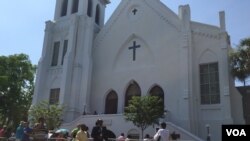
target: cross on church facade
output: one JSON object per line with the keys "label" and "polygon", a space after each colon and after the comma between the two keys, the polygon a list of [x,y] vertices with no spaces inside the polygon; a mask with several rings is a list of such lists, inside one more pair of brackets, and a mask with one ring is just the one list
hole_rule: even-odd
{"label": "cross on church facade", "polygon": [[133,41],[133,46],[132,46],[127,49],[131,50],[132,48],[133,52],[133,61],[137,60],[136,59],[136,49],[141,47],[139,46],[141,45],[136,45],[136,41]]}
{"label": "cross on church facade", "polygon": [[136,13],[138,10],[136,8],[132,10],[133,14],[136,15]]}

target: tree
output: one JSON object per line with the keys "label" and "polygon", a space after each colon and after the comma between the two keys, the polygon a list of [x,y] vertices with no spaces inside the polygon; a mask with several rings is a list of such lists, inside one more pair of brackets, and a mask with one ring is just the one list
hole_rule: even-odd
{"label": "tree", "polygon": [[125,119],[128,121],[132,121],[134,125],[141,129],[142,136],[143,138],[143,133],[146,128],[153,124],[158,124],[159,122],[159,118],[165,117],[164,116],[164,108],[162,105],[162,99],[156,96],[146,96],[140,97],[138,96],[134,96],[129,102],[129,103],[128,107],[125,107],[125,113],[124,111]]}
{"label": "tree", "polygon": [[10,127],[14,128],[18,125],[20,120],[28,119],[27,118],[27,113],[29,108],[31,104],[34,87],[34,81],[35,67],[30,61],[28,56],[24,54],[14,54],[16,55],[4,56],[0,56],[0,116],[0,123],[5,124]]}
{"label": "tree", "polygon": [[241,40],[240,44],[237,48],[237,49],[230,53],[230,58],[231,74],[239,80],[244,83],[244,87],[246,83],[246,77],[247,79],[250,75],[250,38],[246,38],[242,40]]}
{"label": "tree", "polygon": [[39,121],[37,120],[42,117],[43,118],[45,119],[45,123],[46,123],[48,129],[51,130],[52,130],[59,127],[60,126],[62,121],[61,117],[63,112],[64,107],[57,104],[50,105],[48,101],[42,101],[36,105],[34,105],[30,108],[29,115],[31,118],[31,124],[34,124]]}

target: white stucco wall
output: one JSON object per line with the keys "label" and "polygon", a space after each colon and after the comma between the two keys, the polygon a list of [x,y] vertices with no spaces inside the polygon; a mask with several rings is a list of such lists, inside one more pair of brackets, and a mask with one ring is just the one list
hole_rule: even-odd
{"label": "white stucco wall", "polygon": [[[164,90],[165,98],[165,107],[170,113],[173,120],[183,124],[187,124],[188,116],[188,110],[182,111],[183,107],[188,107],[182,104],[182,97],[184,90],[179,89],[181,82],[184,78],[181,78],[180,71],[183,69],[179,63],[181,58],[180,49],[180,42],[181,34],[178,28],[169,23],[175,22],[178,17],[169,17],[168,21],[161,19],[158,14],[142,1],[138,1],[134,3],[125,1],[121,4],[122,6],[119,12],[119,18],[114,15],[96,38],[93,50],[93,68],[91,100],[92,105],[91,106],[93,111],[97,111],[99,113],[104,113],[106,95],[111,90],[115,90],[118,95],[118,113],[123,112],[125,93],[129,83],[133,80],[137,82],[141,89],[142,95],[147,95],[150,89],[153,86],[157,84]],[[136,50],[136,60],[132,61],[132,51],[127,48],[133,45],[133,41],[136,41],[136,44],[140,44],[141,47]],[[139,12],[135,15],[129,15],[135,6]],[[169,11],[163,11],[162,15],[167,15]],[[95,104],[97,100],[100,104]],[[130,17],[132,16],[139,16],[137,17]]]}

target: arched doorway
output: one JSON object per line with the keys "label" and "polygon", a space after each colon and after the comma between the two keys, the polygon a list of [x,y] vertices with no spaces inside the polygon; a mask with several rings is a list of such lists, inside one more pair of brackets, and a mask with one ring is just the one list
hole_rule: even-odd
{"label": "arched doorway", "polygon": [[112,90],[111,93],[110,91],[106,98],[105,105],[105,114],[117,114],[118,97],[116,92]]}

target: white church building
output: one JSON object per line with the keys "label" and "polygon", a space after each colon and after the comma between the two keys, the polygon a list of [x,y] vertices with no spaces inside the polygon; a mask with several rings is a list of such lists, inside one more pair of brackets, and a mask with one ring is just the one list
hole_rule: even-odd
{"label": "white church building", "polygon": [[[194,140],[205,140],[209,133],[212,141],[219,141],[221,137],[221,124],[244,124],[242,105],[242,98],[234,86],[234,82],[230,74],[228,53],[231,48],[229,36],[226,30],[224,12],[219,12],[220,25],[215,26],[197,22],[191,20],[191,11],[189,5],[179,6],[179,12],[175,13],[159,0],[122,0],[117,8],[105,24],[104,22],[105,8],[108,8],[109,0],[57,0],[54,19],[46,22],[43,48],[37,72],[33,105],[43,100],[47,100],[52,104],[59,103],[65,105],[65,110],[63,118],[63,126],[71,128],[81,122],[87,124],[91,130],[97,118],[102,118],[107,127],[118,135],[122,132],[140,136],[140,130],[131,123],[125,121],[122,113],[129,100],[132,96],[157,95],[164,99],[164,108],[167,112],[164,120],[168,122],[169,129],[181,133],[181,137]],[[155,134],[155,125],[144,131],[152,136]]]}

